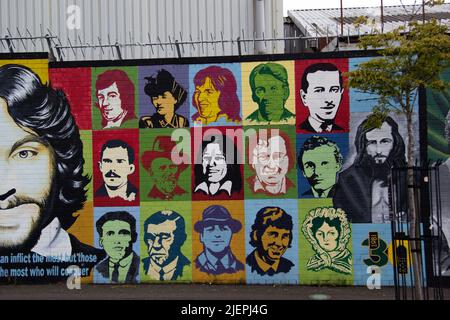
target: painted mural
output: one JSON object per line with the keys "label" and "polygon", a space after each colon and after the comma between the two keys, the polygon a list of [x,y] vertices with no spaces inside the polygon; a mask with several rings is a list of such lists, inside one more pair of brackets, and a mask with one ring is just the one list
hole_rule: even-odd
{"label": "painted mural", "polygon": [[[443,92],[435,92],[429,89],[426,93],[427,103],[427,125],[428,153],[429,159],[435,162],[442,161],[439,168],[441,199],[442,199],[441,208],[442,215],[441,222],[442,249],[439,254],[440,261],[435,261],[440,268],[441,275],[450,277],[450,188],[448,184],[450,177],[450,88]],[[447,82],[450,78],[450,70],[446,70],[442,76]],[[437,227],[437,222],[435,218],[431,223]]]}
{"label": "painted mural", "polygon": [[[405,162],[405,120],[392,114],[379,129],[365,126],[375,97],[346,88],[345,73],[367,58],[336,58],[330,59],[263,61],[232,63],[89,67],[57,67],[49,69],[45,60],[0,60],[0,130],[5,138],[0,143],[3,185],[0,196],[0,281],[50,282],[68,278],[70,266],[78,266],[85,282],[126,284],[172,282],[366,285],[368,267],[377,267],[382,274],[382,284],[393,285],[387,175],[390,163]],[[448,146],[443,146],[440,152],[447,152]]]}

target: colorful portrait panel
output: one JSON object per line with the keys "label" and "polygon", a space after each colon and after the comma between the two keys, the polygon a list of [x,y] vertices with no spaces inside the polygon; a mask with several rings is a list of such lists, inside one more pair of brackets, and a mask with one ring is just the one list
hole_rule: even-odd
{"label": "colorful portrait panel", "polygon": [[300,199],[299,202],[299,242],[299,262],[300,284],[324,284],[347,285],[353,284],[353,278],[352,235],[351,225],[347,220],[345,212],[333,208],[331,199]]}
{"label": "colorful portrait panel", "polygon": [[140,238],[141,250],[141,282],[190,282],[192,279],[192,226],[191,203],[182,201],[170,202],[159,202],[145,203],[141,204],[141,234]]}
{"label": "colorful portrait panel", "polygon": [[265,284],[274,283],[295,284],[299,284],[298,261],[298,211],[296,199],[289,199],[281,200],[268,199],[264,200],[245,200],[246,248],[246,276],[248,284]]}
{"label": "colorful portrait panel", "polygon": [[245,283],[245,228],[244,201],[196,201],[192,203],[192,220],[193,224],[192,243],[192,263],[193,281],[199,282],[232,283]]}
{"label": "colorful portrait panel", "polygon": [[159,65],[155,66],[138,66],[139,86],[138,90],[139,94],[139,128],[166,128],[170,129],[177,128],[189,127],[190,122],[189,115],[189,106],[190,104],[188,92],[189,86],[189,65]]}
{"label": "colorful portrait panel", "polygon": [[298,133],[340,133],[349,131],[349,100],[348,89],[344,88],[346,79],[342,73],[348,72],[348,59],[315,59],[313,60],[296,60],[295,64],[296,80],[295,78],[296,87],[295,96],[297,104],[297,109],[296,125]]}
{"label": "colorful portrait panel", "polygon": [[101,68],[92,68],[92,126],[93,130],[109,129],[138,128],[138,109],[139,101],[138,78],[138,67],[109,67],[105,68]]}
{"label": "colorful portrait panel", "polygon": [[95,246],[105,251],[105,258],[99,261],[94,267],[94,283],[103,284],[134,284],[139,283],[140,247],[138,237],[140,233],[139,215],[140,207],[103,207],[94,209],[94,232]]}
{"label": "colorful portrait panel", "polygon": [[189,85],[190,117],[191,127],[198,126],[234,126],[242,124],[242,116],[241,71],[241,67],[240,63],[232,63],[234,64],[189,65]]}
{"label": "colorful portrait panel", "polygon": [[191,168],[190,151],[191,145],[190,136],[190,132],[187,127],[184,132],[167,129],[140,130],[140,165],[141,201],[158,201],[167,200],[184,201],[191,200]]}
{"label": "colorful portrait panel", "polygon": [[192,158],[194,162],[192,173],[192,200],[234,200],[243,199],[244,195],[243,186],[243,130],[239,127],[218,127],[202,128],[199,127],[191,129],[192,141]]}
{"label": "colorful portrait panel", "polygon": [[298,194],[298,198],[333,198],[335,189],[339,174],[348,153],[348,134],[343,133],[339,134],[297,134],[297,152]]}
{"label": "colorful portrait panel", "polygon": [[139,206],[139,193],[139,132],[135,129],[126,129],[124,130],[93,131],[93,159],[94,181],[93,185],[94,199],[95,206]]}
{"label": "colorful portrait panel", "polygon": [[71,108],[62,91],[54,89],[49,82],[48,71],[48,60],[26,58],[17,60],[0,60],[0,130],[3,136],[0,147],[2,172],[1,213],[0,256],[0,282],[11,282],[20,283],[35,282],[47,283],[63,281],[68,277],[72,265],[78,265],[80,277],[88,277],[84,280],[91,281],[89,277],[95,262],[103,256],[102,252],[92,246],[93,242],[92,226],[93,222],[93,210],[92,199],[87,193],[91,177],[92,170],[86,162],[92,163],[91,139],[89,132],[81,132],[71,112]]}
{"label": "colorful portrait panel", "polygon": [[294,65],[294,61],[278,61],[274,62],[250,62],[241,64],[242,71],[243,109],[243,121],[244,125],[291,124],[295,124],[295,88]]}
{"label": "colorful portrait panel", "polygon": [[281,198],[297,198],[297,184],[295,146],[295,130],[293,126],[254,126],[245,128],[245,155],[246,159],[245,164],[245,180],[244,182],[246,199]]}

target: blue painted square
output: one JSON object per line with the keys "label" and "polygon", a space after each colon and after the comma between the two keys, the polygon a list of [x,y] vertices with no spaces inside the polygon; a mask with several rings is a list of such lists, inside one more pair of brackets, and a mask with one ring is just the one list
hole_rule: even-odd
{"label": "blue painted square", "polygon": [[[290,284],[299,284],[298,265],[298,207],[296,199],[268,199],[266,200],[246,200],[245,205],[246,249],[246,278],[248,284],[273,284],[277,283]],[[281,256],[279,265],[275,272],[270,276],[271,271],[264,274],[257,273],[253,262],[259,260],[251,257],[255,257],[255,247],[250,243],[253,234],[252,229],[255,223],[257,213],[265,208],[270,211],[270,214],[265,214],[263,219],[259,219],[260,222],[265,221],[267,228],[259,226],[259,229],[267,230],[273,222],[277,223],[285,222],[289,216],[292,220],[292,240],[291,244]],[[271,206],[283,209],[286,212],[281,214],[276,208],[271,210]],[[275,227],[271,231],[276,232],[283,229]],[[270,232],[264,232],[262,236],[268,236]],[[275,242],[268,240],[269,245]],[[261,236],[256,236],[258,240],[261,239]],[[257,241],[260,245],[261,241]]]}
{"label": "blue painted square", "polygon": [[[325,134],[319,134],[297,134],[297,144],[296,142],[297,149],[296,153],[297,157],[297,164],[298,186],[298,198],[314,198],[314,196],[311,192],[311,187],[308,181],[305,177],[302,170],[301,159],[299,159],[300,153],[304,145],[305,141],[314,136],[322,137],[330,141],[329,142],[323,141],[325,143],[335,144],[339,150],[338,150],[342,157],[342,165],[343,165],[348,154],[349,146],[349,133]],[[316,171],[316,174],[320,175],[320,173]],[[335,159],[339,162],[338,158]],[[337,182],[337,176],[336,179]]]}
{"label": "blue painted square", "polygon": [[[394,279],[393,264],[389,261],[388,248],[392,245],[391,226],[390,224],[352,224],[353,253],[354,265],[354,285],[366,286],[370,274],[369,266],[377,266],[380,268],[381,280],[381,286],[394,286]],[[372,232],[376,232],[379,238],[378,245],[378,249],[370,249],[369,246],[370,242],[369,235]]]}
{"label": "blue painted square", "polygon": [[[202,126],[234,126],[242,124],[242,100],[241,77],[241,68],[240,63],[230,63],[226,64],[202,64],[189,66],[189,92],[190,116],[189,120],[191,127]],[[219,102],[220,111],[217,120],[206,124],[196,121],[199,116],[198,111],[194,104],[194,98],[196,87],[194,81],[197,75],[199,85],[204,85],[208,77],[212,80],[215,90],[220,91]],[[208,95],[204,94],[200,100],[202,100]]]}
{"label": "blue painted square", "polygon": [[[98,220],[108,212],[115,212],[124,211],[129,213],[135,220],[135,224],[137,237],[135,241],[132,246],[133,251],[138,257],[140,262],[139,252],[140,254],[140,244],[138,240],[139,239],[140,229],[139,230],[140,208],[138,207],[94,207],[94,224],[93,228],[94,236],[94,243],[95,247],[102,249],[100,242],[100,235],[97,230],[96,225]],[[94,279],[94,283],[111,283],[109,279],[104,277],[98,272],[96,267],[101,263],[107,263],[109,262],[104,260],[109,258],[106,255],[106,258],[98,263],[93,269]],[[137,265],[137,281],[140,282],[139,275],[139,265]],[[130,232],[133,232],[132,227]]]}

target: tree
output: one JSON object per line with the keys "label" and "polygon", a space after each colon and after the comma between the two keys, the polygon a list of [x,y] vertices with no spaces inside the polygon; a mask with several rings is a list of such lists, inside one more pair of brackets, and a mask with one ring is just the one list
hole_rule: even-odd
{"label": "tree", "polygon": [[[407,27],[400,27],[390,32],[365,36],[361,38],[358,46],[363,49],[378,49],[380,56],[360,64],[356,70],[347,73],[349,86],[370,93],[378,95],[378,103],[374,108],[368,126],[381,127],[384,119],[390,112],[394,111],[406,118],[408,138],[407,153],[407,164],[409,168],[413,167],[415,159],[413,154],[414,146],[413,117],[415,103],[418,98],[419,88],[428,88],[440,91],[448,89],[450,84],[440,78],[440,74],[449,67],[450,45],[449,28],[435,20],[427,22],[410,22]],[[415,286],[415,294],[417,299],[423,299],[421,276],[421,252],[414,249],[421,247],[413,241],[411,246],[412,262]],[[408,188],[407,197],[410,221],[409,232],[414,239],[419,237],[420,223],[412,189]],[[413,184],[413,170],[407,170],[407,177],[408,186]]]}

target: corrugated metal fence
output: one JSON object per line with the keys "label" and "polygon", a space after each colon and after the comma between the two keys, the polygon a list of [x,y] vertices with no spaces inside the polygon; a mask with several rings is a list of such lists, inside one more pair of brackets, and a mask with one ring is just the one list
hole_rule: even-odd
{"label": "corrugated metal fence", "polygon": [[[117,52],[113,46],[117,43],[121,45],[121,54],[124,59],[177,57],[176,41],[182,44],[179,48],[185,57],[196,56],[232,55],[238,53],[238,46],[230,40],[255,38],[254,0],[31,0],[0,0],[0,38],[8,37],[12,39],[9,43],[15,52],[48,51],[48,44],[45,38],[32,39],[33,37],[54,36],[50,41],[54,47],[60,47],[65,60],[77,60],[118,59]],[[283,37],[282,0],[264,0],[265,8],[265,37]],[[267,45],[267,53],[283,53],[284,45],[282,41],[275,41]],[[11,51],[4,39],[0,46],[0,52]],[[247,45],[243,48],[250,55],[255,46]]]}

